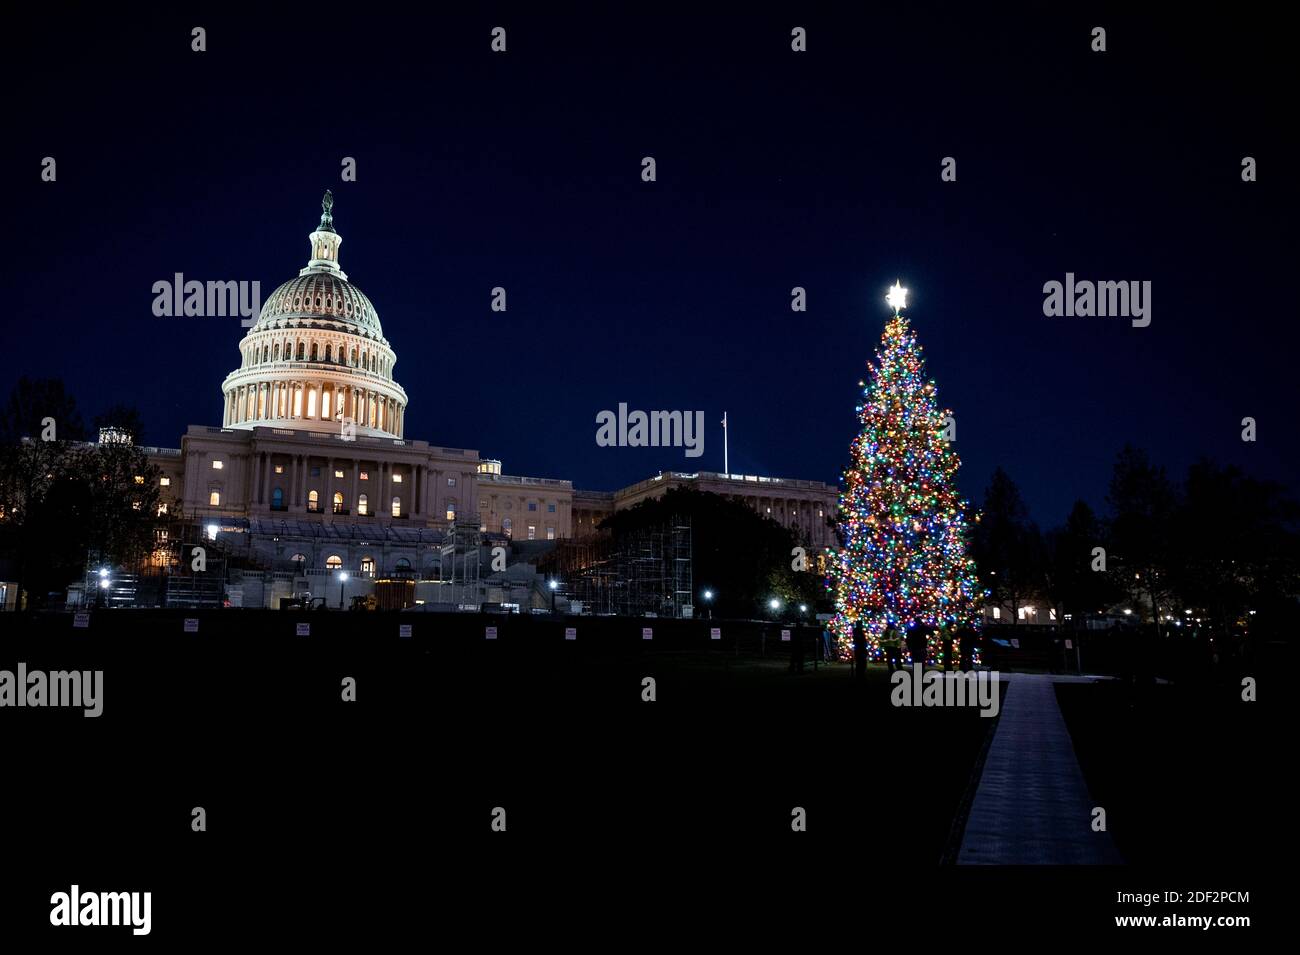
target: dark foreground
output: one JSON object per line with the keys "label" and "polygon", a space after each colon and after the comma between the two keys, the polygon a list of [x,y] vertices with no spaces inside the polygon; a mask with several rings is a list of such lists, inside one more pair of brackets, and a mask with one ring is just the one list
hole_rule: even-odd
{"label": "dark foreground", "polygon": [[[1182,769],[1160,793],[1173,806],[1163,821],[1146,794],[1158,774],[1134,777],[1142,792],[1125,789],[1124,770],[1140,751],[1133,745],[1106,764],[1106,738],[1123,738],[1126,702],[1102,684],[1071,687],[1061,706],[1077,739],[1084,772],[1110,803],[1112,832],[1143,870],[979,871],[949,866],[992,726],[973,709],[895,709],[882,668],[856,683],[847,664],[813,667],[814,632],[806,632],[804,672],[793,674],[781,627],[698,621],[560,620],[419,614],[116,612],[94,614],[87,629],[73,629],[70,614],[3,622],[0,669],[103,669],[103,716],[88,720],[77,710],[0,710],[7,768],[3,789],[6,857],[23,862],[0,906],[5,924],[46,929],[50,894],[70,886],[153,891],[154,939],[243,938],[254,923],[296,938],[355,930],[376,937],[463,916],[489,941],[500,890],[520,890],[548,912],[585,920],[625,904],[644,912],[723,904],[751,923],[762,912],[779,922],[805,914],[903,921],[932,907],[984,918],[1044,920],[1066,931],[1113,928],[1116,891],[1248,888],[1263,903],[1259,864],[1278,850],[1259,841],[1273,771],[1248,745],[1249,766],[1232,762],[1243,732],[1264,733],[1270,718],[1260,710],[1254,729],[1178,707],[1180,730],[1217,758]],[[1152,703],[1144,712],[1141,733],[1171,732]],[[1159,847],[1178,848],[1179,870],[1164,872]],[[1240,803],[1220,781],[1226,773],[1241,773]],[[193,808],[206,810],[207,832],[191,831]],[[795,808],[806,812],[807,832],[791,831]],[[506,832],[491,830],[496,808],[505,809]],[[346,678],[355,679],[355,703],[342,700]],[[655,679],[655,701],[644,700],[646,677]],[[185,617],[199,619],[198,633],[184,633]]]}

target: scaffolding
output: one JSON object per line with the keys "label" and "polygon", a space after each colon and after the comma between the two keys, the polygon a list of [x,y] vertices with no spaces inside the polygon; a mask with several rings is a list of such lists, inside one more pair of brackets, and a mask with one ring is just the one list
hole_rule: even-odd
{"label": "scaffolding", "polygon": [[462,608],[478,607],[480,600],[481,549],[482,537],[479,524],[456,520],[448,529],[440,550],[439,582],[449,589],[450,602]]}
{"label": "scaffolding", "polygon": [[579,601],[593,614],[634,616],[687,617],[693,616],[693,552],[692,525],[689,517],[674,517],[663,525],[627,531],[612,535],[597,535],[562,544],[543,563],[543,572],[561,578],[568,597]]}

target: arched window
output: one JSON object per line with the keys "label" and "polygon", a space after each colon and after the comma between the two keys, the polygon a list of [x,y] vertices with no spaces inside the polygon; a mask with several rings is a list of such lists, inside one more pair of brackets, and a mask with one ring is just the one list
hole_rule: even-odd
{"label": "arched window", "polygon": [[220,491],[214,490],[210,492],[210,506],[216,507],[221,505],[221,495]]}
{"label": "arched window", "polygon": [[325,349],[325,353],[324,360],[327,362],[333,362],[333,348],[332,344],[327,344]]}
{"label": "arched window", "polygon": [[308,497],[308,511],[319,511],[319,496],[317,490],[310,490]]}
{"label": "arched window", "polygon": [[306,418],[314,418],[316,415],[316,389],[313,387],[308,390]]}
{"label": "arched window", "polygon": [[368,508],[367,495],[361,493],[358,500],[358,515],[366,515],[368,512]]}
{"label": "arched window", "polygon": [[297,360],[304,360],[305,354],[305,342],[299,341],[297,348]]}
{"label": "arched window", "polygon": [[333,510],[336,514],[342,512],[344,499],[342,492],[336,492],[333,496]]}
{"label": "arched window", "polygon": [[503,519],[502,524],[503,533],[508,537],[512,536],[512,521],[509,517]]}
{"label": "arched window", "polygon": [[321,408],[321,417],[326,419],[330,417],[331,403],[331,393],[327,391],[322,391]]}
{"label": "arched window", "polygon": [[392,516],[396,518],[401,516],[401,500],[400,496],[394,496],[392,500]]}
{"label": "arched window", "polygon": [[317,343],[312,341],[310,352],[310,360],[314,362],[317,360]]}
{"label": "arched window", "polygon": [[298,552],[291,557],[291,561],[296,564],[300,565],[297,569],[301,570],[302,567],[305,566],[307,559],[305,555]]}
{"label": "arched window", "polygon": [[270,361],[270,345],[265,345],[263,351],[263,361]]}
{"label": "arched window", "polygon": [[326,560],[326,569],[337,570],[342,568],[342,560],[340,556],[336,555],[331,555]]}
{"label": "arched window", "polygon": [[457,503],[455,499],[449,499],[446,504],[446,521],[453,521],[456,519],[457,507]]}
{"label": "arched window", "polygon": [[375,563],[372,557],[368,556],[362,559],[360,566],[360,573],[365,576],[373,577],[375,573]]}
{"label": "arched window", "polygon": [[279,361],[280,357],[280,349],[281,347],[279,342],[274,344],[273,353],[273,361]]}
{"label": "arched window", "polygon": [[279,510],[283,508],[283,489],[280,487],[275,487],[272,492],[271,503],[272,510]]}
{"label": "arched window", "polygon": [[399,558],[395,564],[395,570],[400,571],[409,571],[412,566],[410,561],[406,558]]}

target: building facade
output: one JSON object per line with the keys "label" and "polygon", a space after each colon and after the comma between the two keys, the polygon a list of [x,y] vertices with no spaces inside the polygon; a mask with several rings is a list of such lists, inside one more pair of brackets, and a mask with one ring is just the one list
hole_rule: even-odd
{"label": "building facade", "polygon": [[741,499],[761,513],[792,529],[813,550],[831,545],[833,537],[826,519],[836,508],[838,490],[820,482],[741,475],[666,472],[615,492],[576,491],[569,480],[508,475],[499,460],[480,457],[478,450],[442,447],[405,436],[406,393],[395,377],[397,354],[384,335],[376,308],[339,267],[340,234],[333,228],[332,197],[327,191],[320,223],[308,236],[312,255],[298,276],[281,285],[269,297],[239,346],[239,365],[223,381],[221,427],[190,426],[177,449],[149,448],[148,457],[161,473],[162,511],[198,521],[212,539],[234,540],[265,569],[324,576],[345,571],[361,580],[396,573],[425,577],[446,560],[443,541],[467,530],[517,541],[553,541],[589,535],[609,514],[682,485]]}

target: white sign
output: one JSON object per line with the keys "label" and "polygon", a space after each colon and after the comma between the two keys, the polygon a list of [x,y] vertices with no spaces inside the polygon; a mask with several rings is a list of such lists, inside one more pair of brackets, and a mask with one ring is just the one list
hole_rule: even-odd
{"label": "white sign", "polygon": [[310,636],[310,623],[296,623],[296,636]]}
{"label": "white sign", "polygon": [[791,639],[791,632],[787,629],[782,629],[780,636],[781,641],[785,642],[789,642]]}
{"label": "white sign", "polygon": [[1073,648],[1073,643],[1071,639],[1065,639],[1065,647],[1067,650]]}
{"label": "white sign", "polygon": [[199,622],[197,618],[184,618],[184,633],[197,633],[199,628]]}
{"label": "white sign", "polygon": [[721,640],[721,632],[720,628],[710,628],[710,640]]}
{"label": "white sign", "polygon": [[653,632],[652,628],[642,628],[642,636],[643,640],[651,640],[653,637]]}
{"label": "white sign", "polygon": [[497,640],[497,627],[493,626],[488,626],[485,630],[485,638],[489,640]]}
{"label": "white sign", "polygon": [[1016,649],[1020,649],[1020,642],[1018,638],[1012,638],[1010,641],[1012,647]]}
{"label": "white sign", "polygon": [[399,638],[410,638],[412,635],[412,624],[399,624]]}
{"label": "white sign", "polygon": [[565,640],[576,640],[577,633],[576,628],[569,627],[565,629]]}
{"label": "white sign", "polygon": [[90,616],[88,612],[78,612],[74,614],[73,627],[76,628],[88,628]]}

